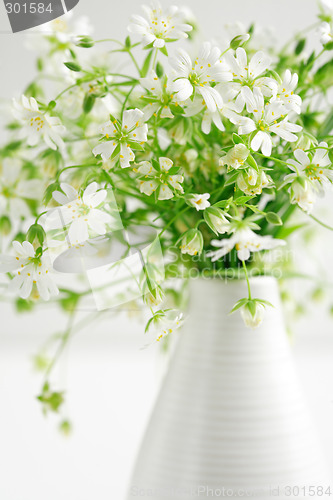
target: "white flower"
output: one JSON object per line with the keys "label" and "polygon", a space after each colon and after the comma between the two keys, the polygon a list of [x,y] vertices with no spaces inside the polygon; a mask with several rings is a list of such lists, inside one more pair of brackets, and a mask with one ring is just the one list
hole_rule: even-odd
{"label": "white flower", "polygon": [[154,113],[156,117],[159,112],[161,118],[173,118],[174,116],[170,109],[170,104],[178,105],[178,102],[173,99],[173,95],[169,84],[167,78],[160,79],[154,70],[151,70],[147,77],[140,79],[140,82],[143,87],[147,89],[152,96],[152,100],[147,104],[143,110],[144,114],[144,119],[148,120]]}
{"label": "white flower", "polygon": [[320,42],[324,45],[332,41],[333,41],[333,27],[332,23],[324,22],[320,25],[319,29],[320,37]]}
{"label": "white flower", "polygon": [[230,231],[230,223],[221,209],[213,206],[214,207],[209,207],[205,210],[204,217],[205,221],[212,230],[217,234],[224,234]]}
{"label": "white flower", "polygon": [[325,16],[332,19],[333,17],[333,0],[320,0],[319,3],[320,7],[322,11]]}
{"label": "white flower", "polygon": [[49,273],[49,263],[46,254],[37,255],[32,244],[26,241],[21,244],[17,241],[13,241],[13,246],[16,256],[0,256],[0,272],[13,272],[17,271],[17,274],[10,283],[8,287],[8,291],[18,293],[23,299],[27,299],[31,294],[35,286],[38,293],[44,300],[48,300],[50,296],[58,294],[58,289]]}
{"label": "white flower", "polygon": [[210,111],[207,107],[205,101],[203,101],[201,96],[196,96],[193,100],[193,102],[190,101],[187,105],[184,116],[189,117],[196,115],[204,109],[204,113],[202,118],[201,129],[203,133],[208,134],[211,132],[212,122],[221,131],[225,131],[225,128],[221,117],[224,116],[230,119],[233,117],[237,117],[237,113],[241,112],[243,108],[243,101],[237,96],[237,92],[225,84],[218,84],[213,88],[221,95],[223,105],[214,111]]}
{"label": "white flower", "polygon": [[147,124],[143,124],[144,116],[143,112],[136,108],[137,109],[128,110],[124,112],[121,125],[116,119],[114,122],[108,121],[99,129],[101,133],[106,140],[102,142],[93,149],[93,153],[95,156],[100,154],[104,162],[110,158],[114,159],[119,156],[121,168],[129,167],[131,162],[135,161],[135,156],[130,146],[131,142],[141,145],[147,141],[147,137],[148,129]]}
{"label": "white flower", "polygon": [[220,93],[216,89],[211,86],[211,83],[225,81],[229,81],[233,78],[226,65],[220,59],[221,52],[219,48],[211,46],[210,42],[205,42],[199,52],[198,56],[193,63],[189,55],[183,49],[178,49],[176,57],[170,60],[170,64],[174,69],[176,73],[174,80],[173,89],[179,101],[186,101],[196,90],[200,93],[209,111],[214,112],[217,108],[221,108],[223,104],[223,100]]}
{"label": "white flower", "polygon": [[[60,42],[64,44],[73,42],[74,43],[79,35],[84,36],[91,35],[93,32],[93,27],[88,16],[73,16],[73,12],[71,11],[64,15],[47,23],[45,23],[34,29],[49,37],[56,38]],[[41,43],[39,39],[39,46]]]}
{"label": "white flower", "polygon": [[238,131],[239,135],[248,134],[257,131],[254,135],[251,142],[251,148],[255,151],[261,150],[265,156],[271,156],[272,142],[271,133],[275,134],[284,140],[290,142],[294,142],[298,139],[294,132],[300,132],[303,128],[296,124],[290,123],[286,115],[287,111],[285,107],[281,102],[275,101],[265,104],[264,98],[260,90],[256,88],[252,92],[248,87],[244,87],[243,91],[247,98],[247,105],[250,111],[253,115],[253,119],[241,116],[237,119],[231,118],[232,122],[239,126]]}
{"label": "white flower", "polygon": [[24,133],[30,146],[35,146],[42,138],[49,148],[54,149],[64,146],[60,134],[64,133],[65,128],[58,117],[53,117],[46,113],[40,111],[37,102],[33,97],[28,98],[22,94],[20,101],[13,100],[14,109],[13,110],[15,118],[19,120],[24,126]]}
{"label": "white flower", "polygon": [[157,191],[157,199],[162,200],[171,199],[174,195],[174,190],[184,193],[184,191],[181,185],[184,179],[182,175],[176,174],[170,174],[169,170],[173,167],[173,163],[171,159],[164,157],[159,157],[159,164],[155,163],[156,169],[150,162],[146,161],[140,163],[138,168],[133,170],[143,176],[139,181],[140,192],[150,196],[153,192]]}
{"label": "white flower", "polygon": [[285,241],[273,238],[270,236],[260,236],[248,228],[236,230],[230,238],[219,240],[212,240],[211,244],[214,246],[219,248],[219,250],[208,252],[206,257],[211,257],[212,262],[215,262],[228,253],[235,247],[237,251],[238,258],[243,261],[248,260],[250,256],[250,252],[255,252],[272,249],[280,245],[285,245]]}
{"label": "white flower", "polygon": [[203,237],[201,232],[197,229],[189,229],[180,239],[180,243],[179,247],[182,254],[187,254],[193,256],[201,254],[203,247]]}
{"label": "white flower", "polygon": [[255,306],[254,316],[252,313],[250,309],[246,303],[241,309],[240,311],[244,322],[246,326],[253,329],[258,327],[262,322],[264,318],[265,312],[265,307],[263,304],[256,302],[254,308]]}
{"label": "white flower", "polygon": [[260,90],[264,96],[271,97],[276,91],[277,83],[274,79],[267,77],[260,77],[269,67],[271,62],[270,57],[261,51],[254,54],[248,63],[246,51],[240,46],[236,51],[236,56],[233,56],[229,50],[224,56],[233,76],[233,82],[229,84],[238,94],[239,92],[244,103],[248,104],[248,94],[244,93],[244,87],[248,87]]}
{"label": "white flower", "polygon": [[247,158],[250,153],[247,147],[243,143],[239,143],[229,150],[224,156],[220,158],[219,163],[220,167],[226,165],[234,169],[238,169],[243,165]]}
{"label": "white flower", "polygon": [[291,197],[291,204],[298,204],[300,208],[309,214],[312,210],[316,199],[316,195],[314,187],[312,183],[307,178],[297,177],[297,174],[290,174],[285,177],[284,182],[291,183],[289,190]]}
{"label": "white flower", "polygon": [[190,206],[195,207],[197,211],[201,210],[205,210],[206,208],[210,206],[210,202],[207,200],[211,197],[209,193],[205,193],[203,194],[193,194],[189,195],[186,197],[186,201]]}
{"label": "white flower", "polygon": [[141,36],[144,44],[147,45],[152,43],[155,48],[160,48],[164,47],[166,42],[177,40],[181,38],[187,38],[187,32],[192,30],[192,26],[183,23],[183,15],[178,8],[179,7],[171,6],[163,11],[159,2],[157,1],[153,1],[150,7],[144,5],[142,8],[146,14],[146,18],[139,15],[133,15],[131,19],[132,23],[128,26],[128,30],[132,33],[137,34]]}
{"label": "white flower", "polygon": [[286,70],[282,81],[278,88],[276,97],[281,101],[282,101],[285,107],[288,112],[292,110],[299,114],[300,114],[302,101],[301,97],[293,93],[296,88],[298,81],[298,77],[297,73],[291,74],[290,70]]}
{"label": "white flower", "polygon": [[146,327],[146,332],[149,337],[154,339],[147,346],[151,345],[152,343],[161,341],[165,337],[181,327],[183,323],[183,315],[178,311],[174,309],[165,310],[157,311],[154,315],[149,321]]}
{"label": "white flower", "polygon": [[331,163],[328,153],[328,146],[326,142],[320,142],[312,158],[301,149],[295,149],[294,154],[296,161],[292,159],[288,161],[289,167],[298,175],[305,175],[315,185],[319,186],[333,181],[333,172],[331,168],[325,168],[332,164]]}
{"label": "white flower", "polygon": [[[106,189],[97,190],[98,186],[96,182],[93,182],[85,189],[82,196],[69,184],[63,183],[60,186],[63,192],[57,191],[53,192],[53,198],[62,206],[61,209],[53,210],[47,220],[49,227],[66,227],[68,230],[68,239],[72,245],[88,240],[90,236],[89,231],[101,235],[107,234],[107,226],[112,220],[111,215],[100,207],[106,199],[107,193]],[[107,209],[108,205],[103,208]]]}
{"label": "white flower", "polygon": [[267,176],[263,169],[258,171],[252,167],[251,167],[246,170],[242,171],[237,178],[237,184],[240,190],[244,192],[247,195],[254,195],[261,194],[263,189],[272,185],[272,180],[270,176]]}
{"label": "white flower", "polygon": [[0,167],[0,213],[5,213],[9,215],[10,219],[14,220],[22,217],[26,217],[30,212],[29,205],[24,201],[33,199],[38,200],[42,193],[43,186],[41,180],[37,179],[27,179],[25,174],[22,170],[22,166],[19,160],[11,158],[4,158]]}

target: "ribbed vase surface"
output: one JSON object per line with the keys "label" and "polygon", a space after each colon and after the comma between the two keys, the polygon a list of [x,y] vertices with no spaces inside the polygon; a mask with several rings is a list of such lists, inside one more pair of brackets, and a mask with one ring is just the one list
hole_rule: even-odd
{"label": "ribbed vase surface", "polygon": [[229,281],[196,279],[191,284],[191,297],[187,320],[183,328],[144,437],[131,480],[128,498],[148,498],[156,500],[181,500],[193,498],[256,498],[266,500],[274,498],[320,498],[316,488],[330,486],[315,433],[298,383],[290,348],[283,321],[277,283],[275,279],[268,277],[258,277],[251,280],[252,296],[270,301],[275,307],[267,307],[264,322],[255,331],[245,327],[239,313],[228,314],[237,300],[246,296],[246,283],[242,281]]}

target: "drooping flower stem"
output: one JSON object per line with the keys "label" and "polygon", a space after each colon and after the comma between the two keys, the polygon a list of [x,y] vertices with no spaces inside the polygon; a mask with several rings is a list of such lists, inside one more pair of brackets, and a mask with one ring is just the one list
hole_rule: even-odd
{"label": "drooping flower stem", "polygon": [[247,281],[248,292],[248,296],[249,300],[252,300],[251,291],[251,289],[249,279],[247,268],[246,264],[244,260],[242,260],[242,264],[244,269],[246,281]]}

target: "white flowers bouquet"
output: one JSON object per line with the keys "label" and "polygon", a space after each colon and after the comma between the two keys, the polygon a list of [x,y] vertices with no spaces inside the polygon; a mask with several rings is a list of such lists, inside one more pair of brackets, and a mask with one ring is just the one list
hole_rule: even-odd
{"label": "white flowers bouquet", "polygon": [[[202,41],[193,15],[185,9],[174,7],[163,9],[155,0],[150,7],[143,6],[144,15],[133,15],[124,43],[112,39],[94,40],[86,23],[73,34],[65,19],[42,28],[43,50],[37,59],[37,77],[13,104],[13,118],[8,125],[8,140],[0,150],[0,228],[4,241],[0,265],[6,288],[16,296],[18,309],[31,309],[41,300],[57,300],[70,315],[71,325],[61,341],[66,342],[72,327],[73,313],[90,291],[61,286],[61,276],[54,257],[79,249],[87,256],[103,253],[105,246],[131,227],[153,229],[164,254],[162,278],[159,263],[148,258],[143,260],[136,282],[145,303],[152,312],[146,328],[157,342],[181,325],[179,279],[194,275],[219,278],[246,278],[249,295],[236,304],[248,326],[255,327],[263,320],[266,298],[252,298],[249,275],[268,273],[279,264],[253,258],[253,254],[284,246],[286,237],[299,226],[290,224],[290,219],[297,209],[320,223],[312,214],[316,199],[332,182],[332,117],[329,92],[333,79],[332,49],[333,3],[329,0],[321,0],[318,25],[314,35],[322,45],[321,51],[306,52],[307,38],[300,33],[281,49],[267,45],[267,52],[256,49],[257,27],[247,29],[238,26],[234,37],[226,42]],[[47,381],[40,397],[46,408],[56,410],[62,402],[62,394],[52,392]],[[118,261],[128,256],[131,245],[128,241]]]}

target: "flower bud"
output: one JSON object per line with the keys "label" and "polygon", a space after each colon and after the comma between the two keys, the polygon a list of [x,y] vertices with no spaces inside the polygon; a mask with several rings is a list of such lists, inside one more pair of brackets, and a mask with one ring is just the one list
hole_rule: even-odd
{"label": "flower bud", "polygon": [[219,161],[219,165],[222,166],[226,165],[232,168],[237,169],[241,167],[244,163],[248,157],[250,152],[247,147],[243,143],[239,143],[229,150],[225,156],[221,157]]}
{"label": "flower bud", "polygon": [[201,232],[197,229],[190,229],[181,237],[179,249],[180,248],[182,254],[188,254],[192,256],[196,255],[200,255],[203,249],[203,237]]}
{"label": "flower bud", "polygon": [[5,215],[0,218],[0,233],[5,236],[9,235],[12,227],[10,220],[8,216]]}
{"label": "flower bud", "polygon": [[45,240],[46,234],[44,228],[40,225],[36,223],[31,226],[30,227],[27,233],[27,241],[28,241],[36,247],[43,246],[44,238]]}
{"label": "flower bud", "polygon": [[269,186],[272,181],[269,175],[268,177],[262,169],[258,173],[254,168],[250,167],[247,171],[244,171],[239,174],[237,178],[237,184],[240,190],[244,192],[247,195],[254,195],[262,193],[262,189]]}
{"label": "flower bud", "polygon": [[249,34],[244,34],[242,35],[238,35],[233,38],[230,43],[230,48],[234,50],[241,46],[247,41],[249,40],[250,36]]}
{"label": "flower bud", "polygon": [[253,300],[251,301],[249,300],[241,309],[241,315],[246,326],[253,329],[258,327],[262,322],[264,317],[265,309],[264,305],[257,302]]}
{"label": "flower bud", "polygon": [[223,234],[229,231],[230,226],[229,222],[225,216],[223,211],[219,208],[215,207],[208,207],[204,213],[204,217],[205,221],[210,228],[217,234]]}
{"label": "flower bud", "polygon": [[291,203],[295,204],[297,203],[300,207],[303,210],[307,213],[310,213],[313,207],[316,197],[313,185],[311,183],[306,177],[297,177],[292,183],[290,187]]}
{"label": "flower bud", "polygon": [[155,285],[155,287],[151,289],[150,289],[146,283],[145,284],[143,288],[143,300],[145,304],[149,307],[157,306],[163,302],[165,296],[163,291],[159,285]]}

